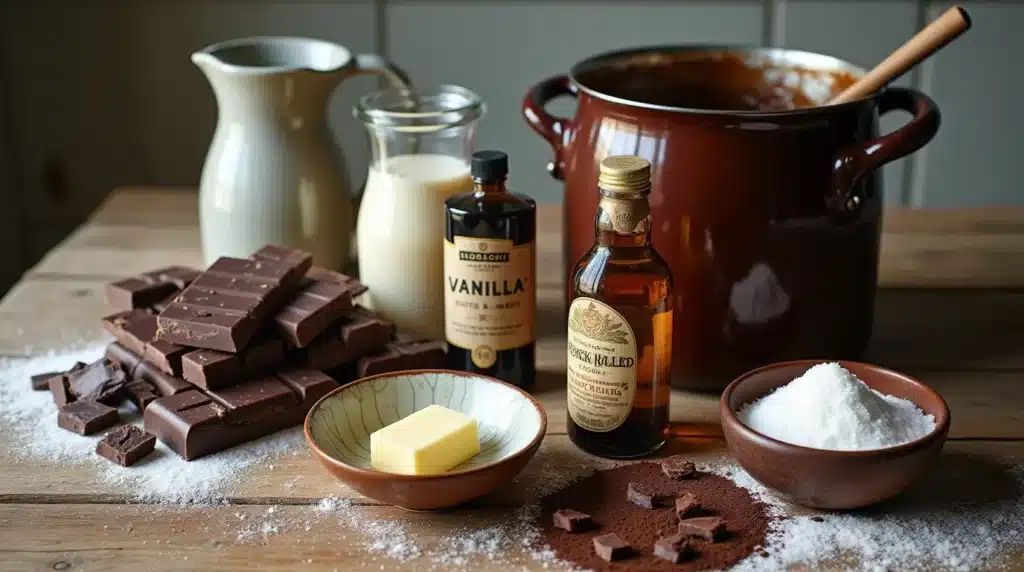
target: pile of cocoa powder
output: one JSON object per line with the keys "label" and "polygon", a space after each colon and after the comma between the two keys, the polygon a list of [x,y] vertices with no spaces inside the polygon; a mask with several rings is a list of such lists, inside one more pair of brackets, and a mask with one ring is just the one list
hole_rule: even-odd
{"label": "pile of cocoa powder", "polygon": [[[622,571],[639,570],[691,571],[711,569],[726,569],[756,552],[765,554],[763,546],[770,519],[763,504],[754,500],[747,491],[720,476],[700,472],[692,479],[672,480],[662,472],[660,463],[642,462],[601,471],[543,499],[541,523],[544,540],[556,553],[558,558],[584,568]],[[663,536],[670,536],[676,532],[678,519],[672,507],[648,509],[638,507],[628,501],[626,491],[630,482],[641,483],[658,494],[677,495],[687,492],[694,493],[703,510],[698,516],[719,516],[726,520],[726,534],[716,542],[697,540],[693,542],[697,554],[677,565],[653,556],[653,543]],[[624,560],[608,563],[598,558],[593,549],[593,537],[612,531],[633,546],[633,556]],[[552,526],[553,514],[557,509],[572,509],[591,515],[597,526],[584,532],[570,533]]]}

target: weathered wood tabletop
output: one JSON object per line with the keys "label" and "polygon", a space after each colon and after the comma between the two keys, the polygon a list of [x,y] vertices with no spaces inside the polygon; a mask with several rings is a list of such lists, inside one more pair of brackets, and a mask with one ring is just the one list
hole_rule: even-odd
{"label": "weathered wood tabletop", "polygon": [[[272,504],[286,517],[330,495],[352,498],[364,517],[404,521],[426,547],[457,527],[498,523],[530,495],[523,483],[508,485],[469,508],[439,513],[409,513],[362,498],[333,480],[310,455],[287,456],[272,467],[253,467],[229,506],[184,509],[134,504],[127,495],[93,478],[80,466],[14,460],[9,450],[16,445],[0,433],[0,568],[42,570],[184,569],[221,570],[258,567],[317,570],[418,569],[416,561],[402,563],[363,551],[357,534],[334,521],[283,530],[261,542],[236,542],[239,515],[263,513]],[[1024,262],[1024,208],[930,211],[887,211],[875,334],[866,359],[915,374],[941,392],[953,412],[948,451],[970,452],[1005,462],[1024,462]],[[22,356],[105,338],[98,318],[108,313],[103,301],[103,284],[112,279],[170,264],[201,266],[196,194],[187,190],[128,189],[115,192],[88,221],[29,271],[0,304],[0,356]],[[565,433],[564,376],[564,327],[562,319],[560,207],[540,207],[539,262],[539,386],[535,393],[549,412],[548,434],[540,455],[586,458],[569,444]],[[672,420],[693,428],[692,437],[682,432],[669,446],[699,459],[722,454],[724,443],[718,438],[716,396],[673,393]],[[483,557],[474,569],[505,569]],[[1024,570],[1024,555],[1016,555],[1017,566]],[[524,559],[525,568],[540,567]]]}

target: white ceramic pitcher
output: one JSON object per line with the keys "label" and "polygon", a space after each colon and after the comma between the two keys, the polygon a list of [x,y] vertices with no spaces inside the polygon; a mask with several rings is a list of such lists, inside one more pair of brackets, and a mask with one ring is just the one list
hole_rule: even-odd
{"label": "white ceramic pitcher", "polygon": [[342,46],[315,39],[279,37],[250,37],[217,43],[192,54],[192,61],[203,71],[212,87],[220,115],[200,180],[200,227],[205,264],[210,264],[220,256],[245,257],[270,242],[302,249],[312,253],[317,264],[341,270],[349,254],[354,225],[350,191],[347,187],[343,157],[327,123],[327,104],[338,83],[357,73],[378,73],[397,86],[409,85],[404,74],[377,54],[354,55]]}

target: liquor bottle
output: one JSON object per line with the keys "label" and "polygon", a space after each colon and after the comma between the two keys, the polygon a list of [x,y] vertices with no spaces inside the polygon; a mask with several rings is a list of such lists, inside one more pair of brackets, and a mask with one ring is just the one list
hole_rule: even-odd
{"label": "liquor bottle", "polygon": [[489,375],[523,388],[532,387],[535,376],[535,316],[536,298],[535,265],[536,203],[530,197],[507,190],[508,156],[500,151],[477,151],[471,158],[472,191],[454,196],[445,201],[446,223],[444,258],[445,300],[445,329],[450,368]]}
{"label": "liquor bottle", "polygon": [[601,161],[598,185],[601,196],[595,220],[596,242],[576,265],[571,275],[568,329],[567,398],[568,435],[573,443],[588,453],[613,458],[627,458],[647,455],[663,445],[667,435],[670,386],[672,335],[672,276],[666,263],[651,245],[650,164],[645,158],[630,156],[613,156]]}

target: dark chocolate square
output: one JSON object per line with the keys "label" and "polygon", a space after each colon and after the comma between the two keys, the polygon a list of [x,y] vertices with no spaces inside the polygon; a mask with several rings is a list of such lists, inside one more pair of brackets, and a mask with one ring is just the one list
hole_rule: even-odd
{"label": "dark chocolate square", "polygon": [[594,549],[597,556],[608,562],[619,560],[626,558],[631,554],[632,550],[629,544],[623,540],[615,533],[609,533],[595,537],[593,540]]}
{"label": "dark chocolate square", "polygon": [[689,540],[685,536],[680,534],[662,538],[655,542],[653,552],[655,556],[673,563],[677,564],[682,562],[691,556],[694,552]]}
{"label": "dark chocolate square", "polygon": [[152,435],[133,425],[124,425],[108,433],[102,440],[97,443],[96,452],[99,455],[123,466],[130,466],[153,451],[155,447],[156,438]]}
{"label": "dark chocolate square", "polygon": [[58,415],[58,426],[66,430],[82,435],[88,435],[107,428],[117,423],[119,418],[117,409],[94,401],[85,400],[76,401],[60,407]]}
{"label": "dark chocolate square", "polygon": [[100,359],[75,372],[70,372],[66,375],[69,390],[76,400],[91,400],[106,403],[115,403],[120,400],[124,386],[127,382],[127,377],[123,371],[106,358]]}
{"label": "dark chocolate square", "polygon": [[683,535],[701,538],[713,542],[721,538],[725,531],[725,520],[719,517],[700,517],[681,520],[678,525],[678,533]]}
{"label": "dark chocolate square", "polygon": [[679,519],[682,520],[694,515],[701,507],[694,494],[686,491],[675,500],[675,511]]}
{"label": "dark chocolate square", "polygon": [[698,474],[695,464],[680,457],[676,456],[664,460],[661,464],[661,468],[665,475],[674,480],[681,480],[695,478]]}
{"label": "dark chocolate square", "polygon": [[647,486],[640,483],[630,482],[627,488],[627,500],[637,506],[643,508],[652,509],[657,507],[670,505],[672,501],[669,496],[656,493]]}
{"label": "dark chocolate square", "polygon": [[558,509],[553,515],[553,523],[555,527],[560,528],[569,532],[577,532],[588,529],[594,525],[592,517],[588,514],[569,509]]}

